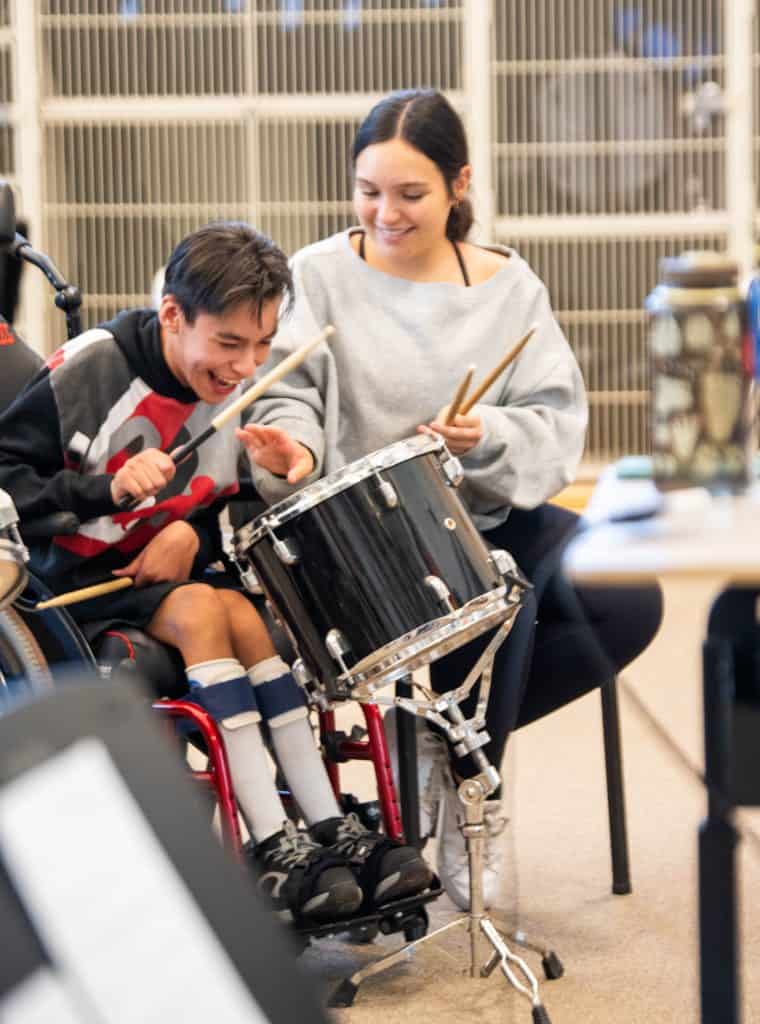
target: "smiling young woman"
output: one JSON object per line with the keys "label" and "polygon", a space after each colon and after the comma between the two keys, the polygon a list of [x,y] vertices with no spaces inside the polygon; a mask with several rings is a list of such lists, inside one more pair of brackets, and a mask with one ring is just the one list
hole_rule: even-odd
{"label": "smiling young woman", "polygon": [[[559,551],[577,525],[577,515],[547,503],[574,479],[583,450],[588,408],[580,370],[551,308],[546,287],[514,249],[500,245],[478,246],[466,241],[474,217],[467,193],[472,175],[462,121],[442,94],[428,90],[395,93],[377,103],[359,129],[353,145],[354,206],[359,226],[305,248],[292,259],[296,296],[292,317],[284,321],[273,344],[272,363],[282,359],[325,321],[337,328],[330,347],[318,352],[256,405],[254,472],[258,489],[269,501],[286,497],[298,476],[307,482],[413,433],[435,431],[461,460],[465,475],[460,492],[488,546],[509,550],[534,587],[495,663],[486,724],[491,741],[484,749],[492,763],[500,765],[509,733],[607,682],[650,643],[662,618],[659,588],[569,588],[558,571]],[[468,902],[468,875],[456,814],[458,805],[449,773],[437,867],[451,897],[463,907]],[[529,345],[470,411],[447,424],[448,405],[466,366],[476,362],[481,379],[534,323],[538,328]],[[431,665],[431,683],[440,693],[461,684],[488,638],[477,640]],[[268,442],[281,453],[289,443],[302,468],[283,480],[268,471],[287,473],[289,467],[270,459]],[[487,904],[498,891],[499,864],[490,854],[484,879]],[[488,802],[486,817],[493,837],[502,818],[498,798]],[[468,760],[451,759],[458,776],[472,775],[474,767]]]}

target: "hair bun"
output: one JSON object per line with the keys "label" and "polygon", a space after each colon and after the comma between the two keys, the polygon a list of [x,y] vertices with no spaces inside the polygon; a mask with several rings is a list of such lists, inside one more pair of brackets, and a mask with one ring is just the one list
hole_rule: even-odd
{"label": "hair bun", "polygon": [[450,211],[446,226],[446,235],[452,242],[464,241],[474,221],[473,207],[470,199],[465,197],[454,204]]}

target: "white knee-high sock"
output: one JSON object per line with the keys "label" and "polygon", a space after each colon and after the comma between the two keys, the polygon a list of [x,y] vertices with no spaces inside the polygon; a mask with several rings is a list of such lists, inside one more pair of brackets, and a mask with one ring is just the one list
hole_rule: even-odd
{"label": "white knee-high sock", "polygon": [[[287,816],[276,787],[270,762],[259,726],[261,715],[257,709],[246,709],[219,720],[237,800],[255,840],[260,842],[281,829]],[[236,659],[224,658],[188,666],[186,672],[189,682],[202,690],[229,682],[238,683],[242,680],[251,685],[246,672]],[[195,695],[203,705],[203,692]]]}
{"label": "white knee-high sock", "polygon": [[278,762],[304,818],[309,825],[341,814],[311,728],[304,696],[285,662],[277,655],[248,668],[248,675],[253,684],[257,703],[270,728],[273,748]]}

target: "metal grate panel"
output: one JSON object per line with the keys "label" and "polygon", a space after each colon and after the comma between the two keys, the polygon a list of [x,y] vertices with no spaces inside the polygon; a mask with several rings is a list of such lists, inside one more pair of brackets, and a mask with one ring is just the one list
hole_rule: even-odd
{"label": "metal grate panel", "polygon": [[412,83],[448,90],[461,88],[461,5],[457,3],[419,4],[398,1],[392,4],[376,3],[318,3],[277,5],[265,4],[270,10],[255,17],[255,47],[267,59],[257,62],[256,90],[261,93],[382,92],[408,87]]}
{"label": "metal grate panel", "polygon": [[[493,182],[493,201],[475,209],[484,236],[514,244],[549,286],[555,308],[582,365],[593,405],[587,455],[590,463],[648,447],[647,373],[642,302],[656,280],[660,256],[692,246],[725,246],[729,224],[725,120],[719,115],[698,124],[684,113],[686,98],[708,80],[723,86],[729,69],[723,30],[724,0],[529,0],[137,0],[15,0],[0,0],[0,100],[9,114],[0,124],[0,172],[15,176],[20,149],[14,134],[13,29],[8,17],[19,3],[34,5],[41,69],[43,181],[32,193],[39,240],[86,293],[85,318],[89,324],[148,297],[154,272],[181,235],[213,217],[245,217],[270,234],[289,252],[352,223],[349,148],[355,127],[377,97],[392,88],[431,85],[450,92],[477,142],[475,173],[484,163]],[[61,338],[62,319],[46,310],[43,327],[48,348]],[[760,167],[760,107],[755,103],[755,166]],[[760,42],[755,25],[755,92],[760,85]],[[26,118],[37,105],[33,96],[20,106]],[[478,90],[488,69],[489,90]]]}
{"label": "metal grate panel", "polygon": [[42,44],[49,58],[45,93],[55,97],[287,94],[384,91],[407,86],[412,82],[448,89],[460,87],[461,3],[456,0],[430,0],[423,2],[368,0],[268,0],[252,3],[233,0],[44,0],[41,9]]}
{"label": "metal grate panel", "polygon": [[256,125],[256,151],[269,155],[266,163],[259,166],[257,198],[257,222],[261,229],[277,240],[289,253],[312,241],[340,230],[355,222],[351,201],[352,194],[350,149],[352,139],[359,122],[355,119],[337,120],[322,118],[307,120],[263,120]]}
{"label": "metal grate panel", "polygon": [[[495,3],[492,75],[495,131],[492,151],[498,236],[518,248],[549,286],[556,312],[584,371],[591,407],[586,459],[597,464],[626,452],[649,450],[648,360],[643,299],[656,282],[661,257],[695,247],[725,248],[726,233],[695,230],[695,216],[705,221],[726,207],[726,146],[723,118],[715,117],[700,125],[685,115],[685,98],[707,80],[724,87],[723,5],[717,0],[644,0],[634,5],[608,0],[534,0],[530,4]],[[563,229],[552,237],[552,222]]]}
{"label": "metal grate panel", "polygon": [[57,15],[43,16],[41,20],[42,44],[47,57],[47,74],[42,87],[46,95],[66,97],[237,94],[244,92],[247,61],[245,57],[245,33],[232,14],[211,14],[203,16],[124,14],[74,14],[63,17]]}
{"label": "metal grate panel", "polygon": [[110,312],[124,305],[123,295],[134,295],[140,303],[148,299],[153,274],[182,235],[216,217],[250,219],[249,192],[250,175],[246,126],[238,120],[218,123],[108,123],[49,126],[45,136],[46,159],[45,194],[56,199],[45,205],[47,244],[70,278],[78,283],[86,298],[86,310],[93,304],[108,305],[108,295],[114,296]]}
{"label": "metal grate panel", "polygon": [[[85,294],[85,320],[111,313],[131,296],[146,300],[155,271],[180,235],[215,217],[243,217],[254,221],[289,252],[352,223],[349,143],[358,122],[378,95],[393,87],[428,84],[447,89],[462,84],[463,0],[105,0],[39,0],[39,29],[43,58],[44,233],[46,246]],[[59,339],[48,333],[48,347]]]}

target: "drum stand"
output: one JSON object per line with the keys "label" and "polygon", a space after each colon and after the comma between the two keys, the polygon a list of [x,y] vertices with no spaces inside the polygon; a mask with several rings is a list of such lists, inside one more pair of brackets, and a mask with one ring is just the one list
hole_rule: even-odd
{"label": "drum stand", "polygon": [[[470,935],[470,978],[488,978],[497,966],[516,990],[531,1002],[533,1024],[550,1024],[549,1016],[539,997],[537,979],[523,959],[513,953],[485,911],[483,888],[483,850],[485,839],[484,802],[500,785],[499,771],[488,761],[481,748],[490,738],[483,728],[495,654],[511,628],[512,621],[508,620],[499,629],[461,686],[447,694],[440,696],[425,690],[408,677],[405,681],[425,694],[426,699],[374,696],[375,685],[357,688],[356,695],[361,700],[398,706],[409,712],[426,718],[442,728],[458,756],[471,755],[480,770],[479,774],[462,782],[456,791],[464,809],[464,822],[460,827],[466,843],[469,864],[470,910],[458,918],[356,972],[337,986],[329,1001],[331,1007],[351,1006],[361,982],[395,964],[410,959],[416,947],[454,928],[468,927]],[[556,954],[528,942],[521,932],[510,936],[517,944],[542,954],[545,975],[551,979],[560,977],[564,970]],[[466,720],[459,705],[472,689],[479,676],[481,681],[475,715]],[[483,936],[492,948],[487,961],[481,965],[480,947]]]}

